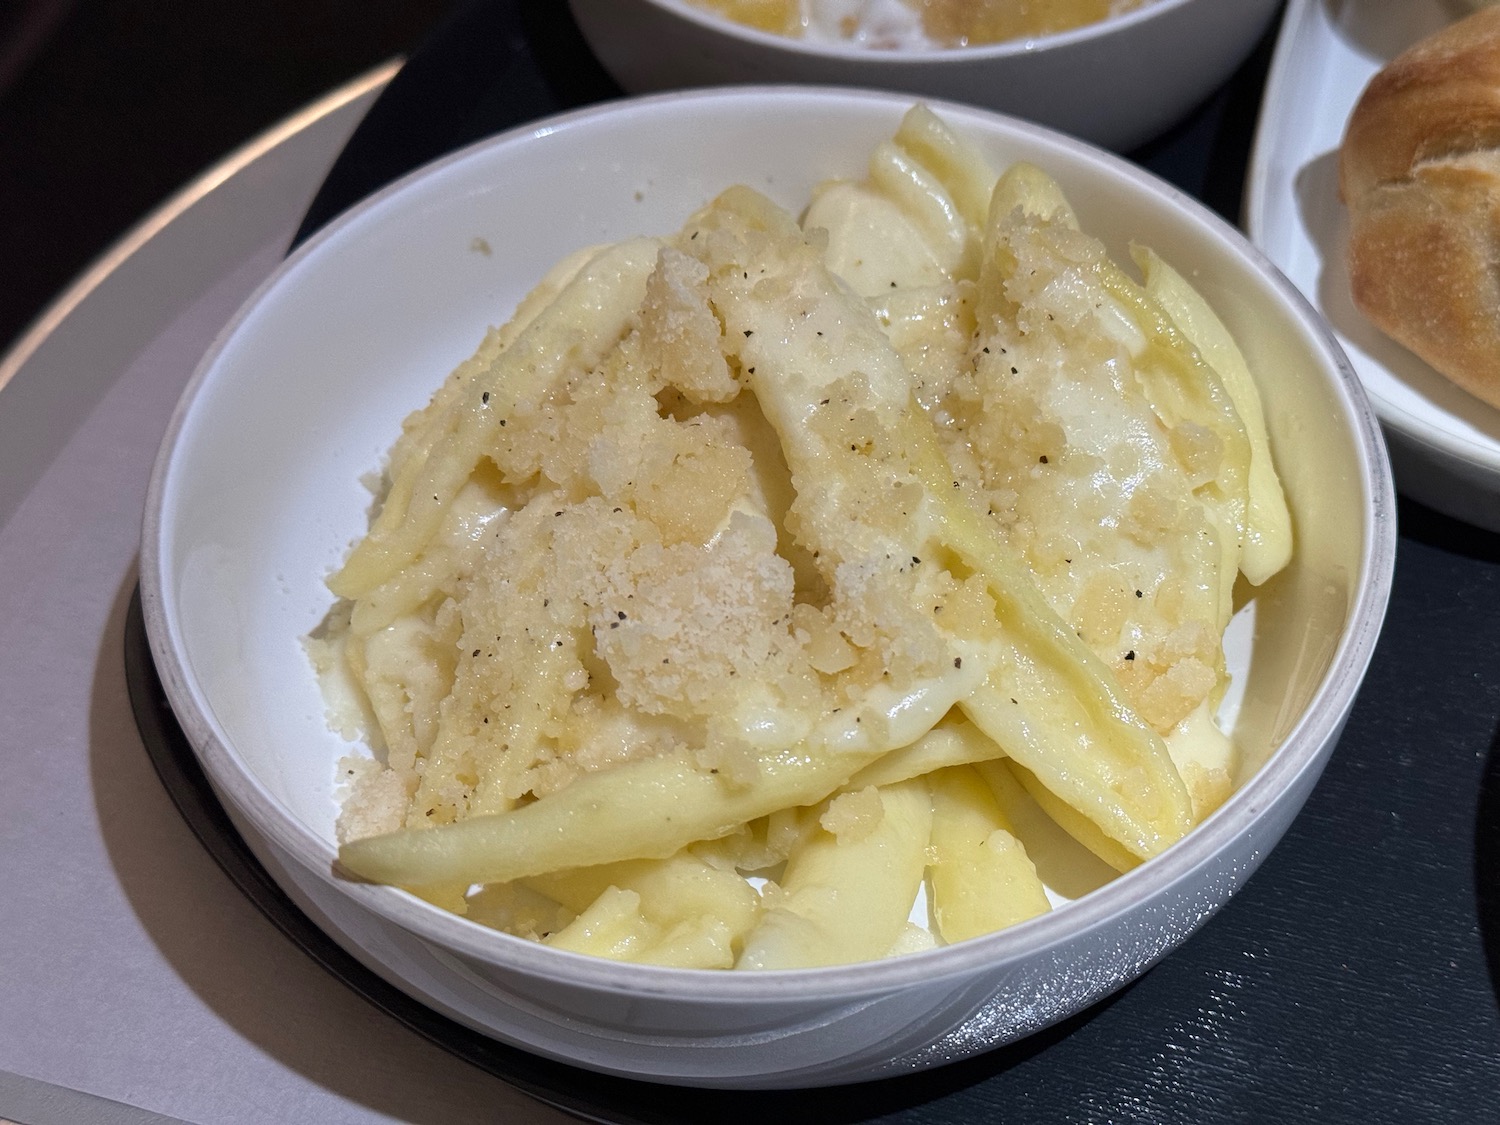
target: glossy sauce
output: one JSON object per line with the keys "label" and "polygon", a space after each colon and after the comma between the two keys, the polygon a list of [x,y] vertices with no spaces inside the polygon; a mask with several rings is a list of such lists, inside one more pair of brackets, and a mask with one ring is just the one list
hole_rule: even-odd
{"label": "glossy sauce", "polygon": [[945,48],[975,46],[1052,34],[1080,27],[1141,7],[1148,0],[690,0],[695,6],[714,11],[734,21],[770,33],[825,42],[844,41],[876,49]]}

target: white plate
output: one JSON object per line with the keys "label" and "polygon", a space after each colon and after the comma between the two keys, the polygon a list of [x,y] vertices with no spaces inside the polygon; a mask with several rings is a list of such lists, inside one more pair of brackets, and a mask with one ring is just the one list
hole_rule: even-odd
{"label": "white plate", "polygon": [[1248,235],[1327,318],[1362,380],[1386,434],[1400,491],[1442,512],[1492,530],[1500,530],[1500,412],[1458,389],[1420,359],[1367,324],[1351,303],[1344,262],[1348,218],[1337,194],[1337,155],[1347,117],[1369,78],[1403,49],[1451,22],[1456,10],[1442,0],[1290,0],[1267,85],[1249,177],[1246,218]]}

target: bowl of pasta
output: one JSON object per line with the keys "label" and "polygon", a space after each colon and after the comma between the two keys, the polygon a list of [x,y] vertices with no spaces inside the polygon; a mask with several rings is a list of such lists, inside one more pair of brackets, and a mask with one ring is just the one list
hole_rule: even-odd
{"label": "bowl of pasta", "polygon": [[977,109],[867,91],[768,86],[627,99],[503,134],[429,165],[364,202],[294,252],[243,308],[204,358],[173,417],[150,487],[140,573],[147,628],[166,693],[232,821],[276,880],[337,942],[415,999],[500,1041],[603,1072],[689,1085],[747,1088],[843,1084],[940,1064],[1028,1035],[1119,989],[1187,938],[1244,883],[1302,805],[1346,721],[1384,616],[1395,546],[1390,472],[1370,409],[1327,327],[1233,228],[1131,164],[1068,137]]}
{"label": "bowl of pasta", "polygon": [[969,103],[1026,118],[1121,152],[1163,133],[1213,93],[1245,61],[1280,9],[1279,0],[1054,0],[1042,4],[1014,0],[621,0],[569,0],[575,19],[600,62],[627,91],[636,93],[735,83],[801,83],[871,87]]}

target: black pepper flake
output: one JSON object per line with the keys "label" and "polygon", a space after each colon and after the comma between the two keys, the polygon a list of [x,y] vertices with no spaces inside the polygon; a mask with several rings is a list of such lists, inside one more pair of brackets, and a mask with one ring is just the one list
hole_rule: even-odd
{"label": "black pepper flake", "polygon": [[961,669],[962,665],[962,657],[955,657],[953,661],[953,667],[956,669]]}
{"label": "black pepper flake", "polygon": [[752,367],[748,368],[748,374],[753,375],[755,374],[756,368],[752,366]]}
{"label": "black pepper flake", "polygon": [[748,338],[753,335],[753,330],[747,329],[743,331],[744,337]]}
{"label": "black pepper flake", "polygon": [[921,561],[920,556],[911,555],[911,561],[913,565],[920,565]]}
{"label": "black pepper flake", "polygon": [[506,426],[506,419],[500,419],[498,424],[502,428]]}
{"label": "black pepper flake", "polygon": [[1018,374],[1018,369],[1015,365],[1010,368],[1010,373],[1014,375],[1014,374]]}
{"label": "black pepper flake", "polygon": [[490,392],[486,391],[481,394],[481,402],[484,404],[488,404],[490,397]]}
{"label": "black pepper flake", "polygon": [[1013,696],[1010,700],[1010,702],[1014,705],[1018,703],[1018,702]]}
{"label": "black pepper flake", "polygon": [[477,648],[472,651],[471,656],[474,658],[478,658],[482,651]]}
{"label": "black pepper flake", "polygon": [[981,351],[985,354],[991,354],[989,346],[984,346]]}
{"label": "black pepper flake", "polygon": [[1143,598],[1143,591],[1139,589],[1135,590],[1136,598]]}
{"label": "black pepper flake", "polygon": [[1044,465],[1049,463],[1049,459],[1047,455],[1041,455],[1039,458],[1039,463]]}
{"label": "black pepper flake", "polygon": [[617,618],[622,621],[627,619],[627,614],[623,611],[617,611]]}
{"label": "black pepper flake", "polygon": [[1136,658],[1136,654],[1134,650],[1128,650],[1124,657],[1125,661],[1134,661]]}

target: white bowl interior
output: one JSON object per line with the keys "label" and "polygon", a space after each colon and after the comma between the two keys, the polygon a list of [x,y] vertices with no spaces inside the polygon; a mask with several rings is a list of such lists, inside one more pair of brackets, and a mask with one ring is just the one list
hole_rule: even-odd
{"label": "white bowl interior", "polygon": [[[219,790],[312,870],[327,872],[334,854],[335,762],[356,749],[328,729],[323,697],[300,644],[332,601],[322,581],[365,528],[370,496],[360,479],[376,469],[404,418],[562,254],[581,245],[676,229],[692,209],[729,184],[745,182],[796,208],[820,179],[860,175],[872,145],[890,136],[909,101],[895,95],[788,88],[671,95],[587,111],[485,142],[387,189],[301,248],[245,308],[205,359],[172,424],[151,490],[141,572],[153,645],[170,696]],[[1195,282],[1237,334],[1261,382],[1272,437],[1299,536],[1296,560],[1237,622],[1231,644],[1244,766],[1241,793],[1195,834],[1203,848],[1224,847],[1277,792],[1250,792],[1319,767],[1350,705],[1383,612],[1394,540],[1388,473],[1370,413],[1319,320],[1259,256],[1205,210],[1121,161],[1048,132],[969,108],[939,104],[938,113],[988,151],[998,169],[1019,158],[1037,162],[1059,179],[1086,225],[1124,259],[1132,240],[1152,246]],[[512,939],[492,934],[498,957]],[[468,926],[445,916],[434,927]]]}

